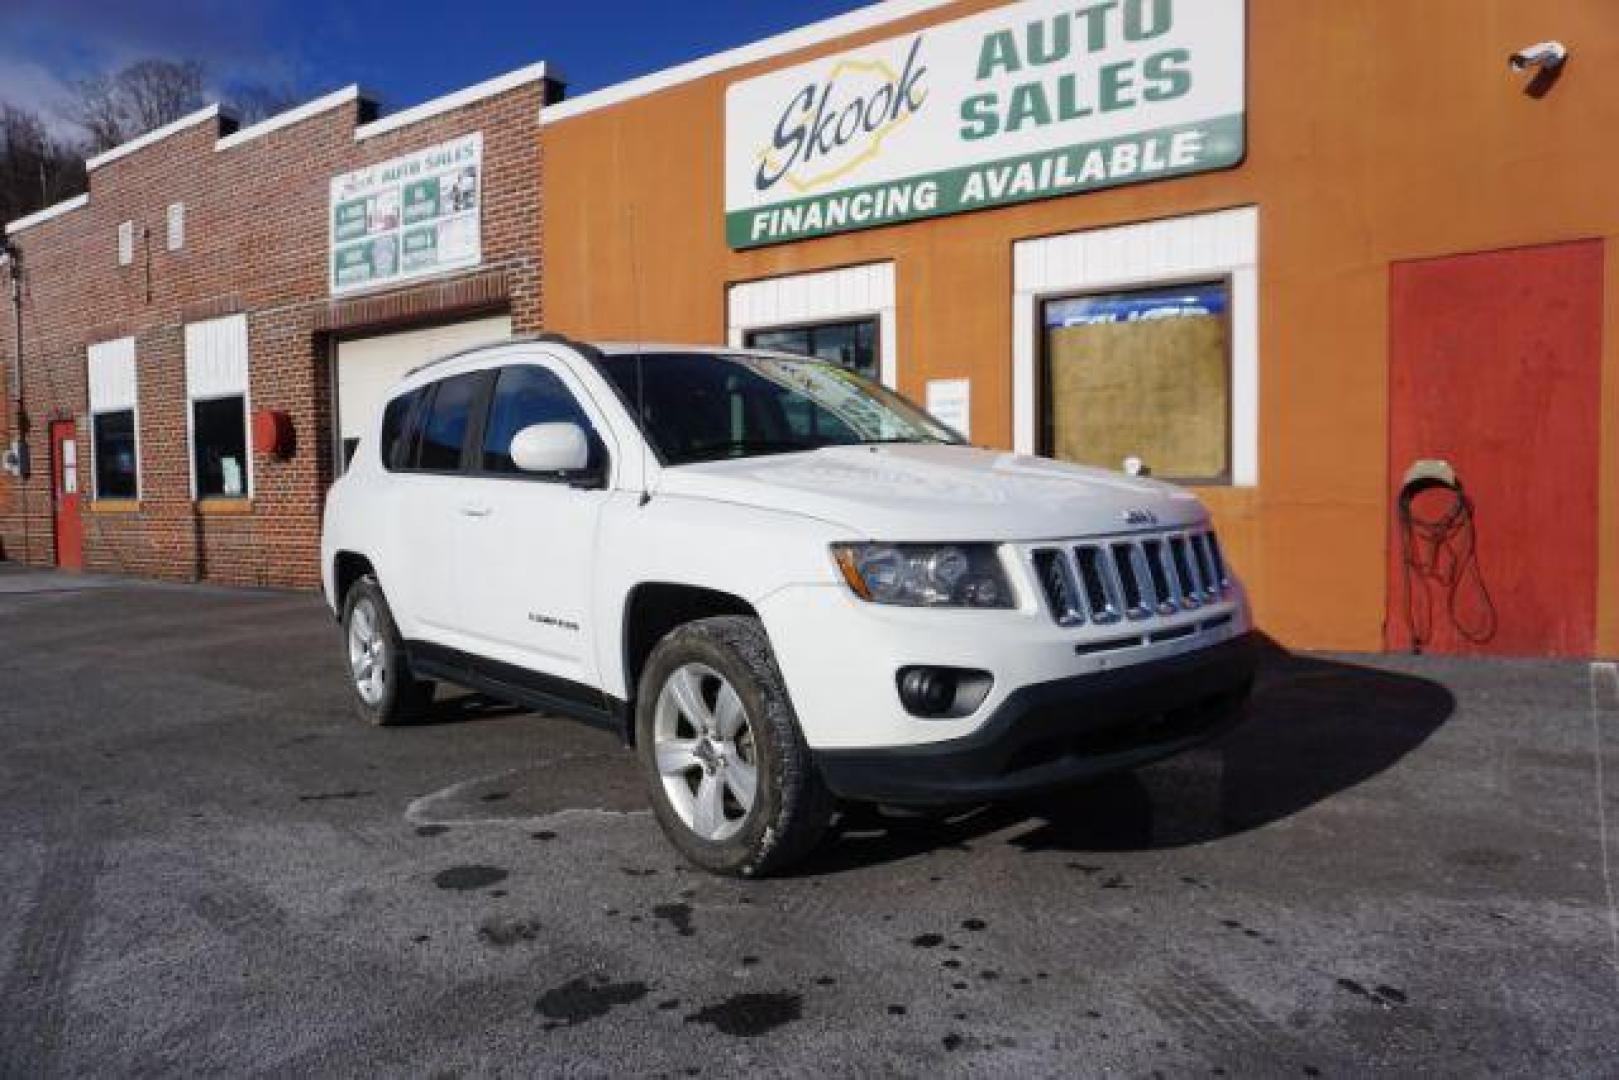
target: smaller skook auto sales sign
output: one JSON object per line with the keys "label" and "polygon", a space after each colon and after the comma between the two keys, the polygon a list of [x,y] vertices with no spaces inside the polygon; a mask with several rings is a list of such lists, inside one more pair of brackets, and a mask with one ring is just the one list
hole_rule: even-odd
{"label": "smaller skook auto sales sign", "polygon": [[473,133],[436,146],[333,178],[330,187],[330,245],[329,268],[331,293],[338,295],[478,265],[481,259],[480,225],[482,133]]}
{"label": "smaller skook auto sales sign", "polygon": [[728,89],[726,108],[726,225],[729,244],[740,249],[1236,166],[1245,154],[1245,0],[1027,0],[736,84]]}

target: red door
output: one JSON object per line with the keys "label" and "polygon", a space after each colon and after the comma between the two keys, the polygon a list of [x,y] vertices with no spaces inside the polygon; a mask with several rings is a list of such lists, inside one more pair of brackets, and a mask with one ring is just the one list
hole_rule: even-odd
{"label": "red door", "polygon": [[74,421],[53,421],[50,426],[55,546],[56,565],[61,569],[78,570],[83,566],[82,550],[83,540],[80,511],[78,445],[76,427]]}
{"label": "red door", "polygon": [[[1429,614],[1424,649],[1437,652],[1532,656],[1590,656],[1594,648],[1597,551],[1600,371],[1604,250],[1600,240],[1394,264],[1391,271],[1391,373],[1389,489],[1392,513],[1385,643],[1391,649],[1407,649],[1412,642],[1411,619]],[[1472,504],[1471,518],[1427,534],[1407,528],[1398,511],[1402,479],[1414,460],[1446,460]],[[1458,503],[1447,489],[1430,488],[1412,506],[1418,518],[1439,522]],[[1446,551],[1426,546],[1438,536]]]}

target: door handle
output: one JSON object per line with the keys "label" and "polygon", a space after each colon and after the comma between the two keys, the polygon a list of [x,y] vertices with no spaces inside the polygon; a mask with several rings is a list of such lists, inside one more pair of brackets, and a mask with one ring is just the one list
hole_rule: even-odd
{"label": "door handle", "polygon": [[487,517],[491,512],[491,508],[486,504],[464,503],[459,506],[461,514],[468,517],[479,518]]}

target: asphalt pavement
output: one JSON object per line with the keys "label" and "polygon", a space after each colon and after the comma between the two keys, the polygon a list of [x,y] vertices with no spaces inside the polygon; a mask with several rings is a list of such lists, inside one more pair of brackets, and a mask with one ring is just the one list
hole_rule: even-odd
{"label": "asphalt pavement", "polygon": [[856,810],[799,874],[765,882],[722,881],[685,866],[655,828],[632,757],[603,732],[447,691],[428,724],[371,730],[351,718],[338,632],[316,597],[42,574],[0,571],[0,1075],[987,1075],[1613,1075],[1619,1072],[1619,840],[1602,834],[1619,826],[1619,692],[1610,669],[1582,663],[1271,655],[1250,721],[1217,744],[1138,773],[1034,803],[966,811],[938,821]]}

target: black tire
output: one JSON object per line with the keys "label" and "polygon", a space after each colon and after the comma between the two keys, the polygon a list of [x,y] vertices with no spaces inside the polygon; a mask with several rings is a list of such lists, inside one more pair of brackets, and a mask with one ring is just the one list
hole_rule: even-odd
{"label": "black tire", "polygon": [[[421,719],[433,701],[434,683],[413,677],[402,640],[382,590],[373,576],[367,575],[356,582],[345,595],[342,621],[349,685],[358,717],[372,726],[391,726]],[[352,653],[357,612],[360,618],[371,618],[380,652],[382,678],[372,701],[362,691],[353,667]]]}
{"label": "black tire", "polygon": [[[637,749],[657,821],[670,840],[693,864],[720,875],[758,878],[781,871],[807,855],[823,837],[833,813],[835,802],[814,768],[762,624],[755,618],[726,616],[704,619],[676,628],[659,643],[647,661],[639,682],[635,719]],[[735,690],[745,716],[757,779],[754,798],[735,834],[721,840],[708,840],[689,826],[673,803],[657,764],[657,702],[670,677],[690,664],[703,665],[719,675]]]}

